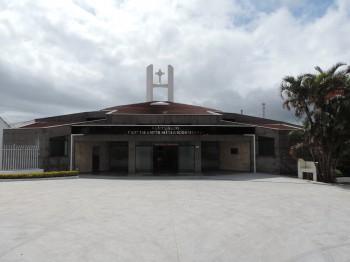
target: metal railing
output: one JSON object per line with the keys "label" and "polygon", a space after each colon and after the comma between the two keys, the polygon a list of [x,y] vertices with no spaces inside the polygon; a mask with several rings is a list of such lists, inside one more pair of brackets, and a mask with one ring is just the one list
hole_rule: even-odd
{"label": "metal railing", "polygon": [[2,164],[2,170],[13,170],[30,169],[34,169],[39,168],[39,145],[3,145]]}

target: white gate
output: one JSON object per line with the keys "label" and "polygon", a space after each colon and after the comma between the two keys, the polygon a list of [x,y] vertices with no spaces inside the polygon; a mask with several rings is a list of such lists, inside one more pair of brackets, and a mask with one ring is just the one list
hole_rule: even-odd
{"label": "white gate", "polygon": [[39,145],[3,145],[2,168],[4,170],[12,170],[31,169],[35,169],[39,168]]}

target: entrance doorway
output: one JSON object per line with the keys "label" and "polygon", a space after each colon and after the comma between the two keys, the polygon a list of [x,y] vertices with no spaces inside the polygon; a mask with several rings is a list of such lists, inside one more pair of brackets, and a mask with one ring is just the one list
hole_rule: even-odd
{"label": "entrance doorway", "polygon": [[159,141],[155,142],[143,141],[136,142],[135,163],[135,169],[136,173],[143,173],[159,175],[164,174],[185,174],[194,173],[195,169],[195,149],[193,141]]}
{"label": "entrance doorway", "polygon": [[109,170],[112,171],[120,173],[127,173],[128,171],[128,143],[127,141],[124,141],[120,142],[110,142],[109,153]]}
{"label": "entrance doorway", "polygon": [[202,161],[202,170],[203,172],[210,171],[215,171],[219,170],[219,151],[218,142],[207,141],[203,141],[202,144],[201,157],[202,155],[201,163]]}
{"label": "entrance doorway", "polygon": [[178,145],[176,144],[155,144],[153,147],[153,172],[156,173],[177,173],[178,171]]}

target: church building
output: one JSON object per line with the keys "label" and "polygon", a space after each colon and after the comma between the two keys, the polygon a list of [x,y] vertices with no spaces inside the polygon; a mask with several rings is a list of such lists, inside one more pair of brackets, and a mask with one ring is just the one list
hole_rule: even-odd
{"label": "church building", "polygon": [[[199,175],[214,172],[261,172],[291,174],[296,174],[296,161],[290,158],[288,153],[291,143],[288,133],[292,130],[296,130],[298,126],[283,122],[226,112],[210,108],[174,102],[174,69],[169,64],[167,72],[167,84],[161,81],[164,74],[160,69],[154,74],[158,76],[158,83],[154,83],[154,76],[153,65],[148,65],[146,76],[146,102],[105,108],[98,111],[84,112],[36,119],[21,126],[4,130],[3,137],[3,145],[39,145],[39,167],[46,171],[55,170],[78,170],[82,173],[96,173],[107,172],[118,175],[142,175],[146,174],[161,175],[194,174]],[[153,88],[166,88],[168,92],[168,101],[153,101]]]}

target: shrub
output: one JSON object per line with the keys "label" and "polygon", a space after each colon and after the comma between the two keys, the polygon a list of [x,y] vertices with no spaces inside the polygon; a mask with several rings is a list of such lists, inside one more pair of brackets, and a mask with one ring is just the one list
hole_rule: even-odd
{"label": "shrub", "polygon": [[75,176],[79,174],[79,171],[55,171],[51,172],[35,172],[27,173],[7,174],[0,174],[0,179],[13,179],[32,178],[43,178],[58,177],[62,177]]}
{"label": "shrub", "polygon": [[338,169],[334,169],[333,172],[333,173],[335,177],[339,177],[343,176],[343,175],[342,171]]}

